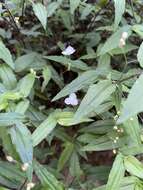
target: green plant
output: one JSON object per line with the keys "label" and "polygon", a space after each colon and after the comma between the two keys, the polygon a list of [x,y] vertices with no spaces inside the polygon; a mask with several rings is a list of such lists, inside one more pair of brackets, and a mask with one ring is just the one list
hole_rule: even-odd
{"label": "green plant", "polygon": [[143,139],[143,114],[143,76],[142,72],[143,62],[143,50],[142,1],[136,0],[93,0],[89,1],[83,0],[21,0],[6,0],[0,4],[1,19],[0,24],[0,107],[0,142],[1,146],[0,177],[1,189],[67,190],[143,190],[143,168],[142,159],[143,147],[142,143]]}

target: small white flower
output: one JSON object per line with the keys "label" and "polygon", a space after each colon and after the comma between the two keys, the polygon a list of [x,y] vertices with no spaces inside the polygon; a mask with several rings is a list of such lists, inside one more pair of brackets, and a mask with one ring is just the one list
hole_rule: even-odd
{"label": "small white flower", "polygon": [[125,40],[128,38],[128,33],[127,32],[123,32],[122,35],[122,37],[121,38]]}
{"label": "small white flower", "polygon": [[29,164],[28,163],[24,163],[21,168],[23,172],[24,171],[28,171],[27,170],[29,166]]}
{"label": "small white flower", "polygon": [[62,50],[62,54],[65,55],[73,55],[71,54],[75,53],[76,50],[71,46],[69,45],[63,52]]}
{"label": "small white flower", "polygon": [[78,101],[77,97],[75,93],[73,93],[69,95],[69,97],[64,100],[65,104],[74,106],[78,105]]}
{"label": "small white flower", "polygon": [[122,38],[121,38],[119,42],[119,47],[121,48],[125,46],[126,44],[125,40]]}
{"label": "small white flower", "polygon": [[12,162],[14,161],[13,157],[7,155],[6,157],[7,161]]}
{"label": "small white flower", "polygon": [[31,190],[35,185],[35,184],[31,182],[27,184],[27,186],[26,190]]}

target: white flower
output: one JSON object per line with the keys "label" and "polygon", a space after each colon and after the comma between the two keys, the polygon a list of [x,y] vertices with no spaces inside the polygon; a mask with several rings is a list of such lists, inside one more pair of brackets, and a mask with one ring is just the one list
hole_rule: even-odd
{"label": "white flower", "polygon": [[71,46],[69,45],[63,52],[62,50],[62,54],[65,55],[73,55],[71,54],[75,53],[76,50]]}
{"label": "white flower", "polygon": [[69,97],[64,100],[65,104],[74,106],[78,105],[78,101],[77,97],[75,93],[73,93],[69,95]]}
{"label": "white flower", "polygon": [[6,157],[7,161],[12,162],[14,161],[13,157],[7,155]]}
{"label": "white flower", "polygon": [[27,170],[29,166],[29,164],[28,163],[24,163],[21,168],[23,172],[24,171],[28,171]]}
{"label": "white flower", "polygon": [[119,47],[121,48],[125,46],[126,44],[125,40],[122,38],[121,38],[119,42]]}
{"label": "white flower", "polygon": [[125,40],[128,38],[128,33],[127,32],[123,32],[122,35],[122,37],[121,38]]}
{"label": "white flower", "polygon": [[27,186],[26,190],[31,190],[35,185],[35,184],[31,182],[27,184]]}

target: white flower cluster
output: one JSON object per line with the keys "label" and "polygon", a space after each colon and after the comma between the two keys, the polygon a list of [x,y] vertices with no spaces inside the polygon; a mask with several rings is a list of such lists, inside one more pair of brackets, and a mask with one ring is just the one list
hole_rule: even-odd
{"label": "white flower cluster", "polygon": [[128,37],[128,33],[127,32],[123,32],[119,42],[119,47],[122,48],[126,45],[126,40]]}

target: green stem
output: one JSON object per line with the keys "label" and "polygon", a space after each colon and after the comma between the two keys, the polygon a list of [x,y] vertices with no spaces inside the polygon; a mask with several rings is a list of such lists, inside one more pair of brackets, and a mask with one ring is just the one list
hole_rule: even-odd
{"label": "green stem", "polygon": [[130,1],[130,2],[132,13],[133,16],[135,21],[137,22],[137,20],[135,16],[134,9],[133,1],[131,0]]}

